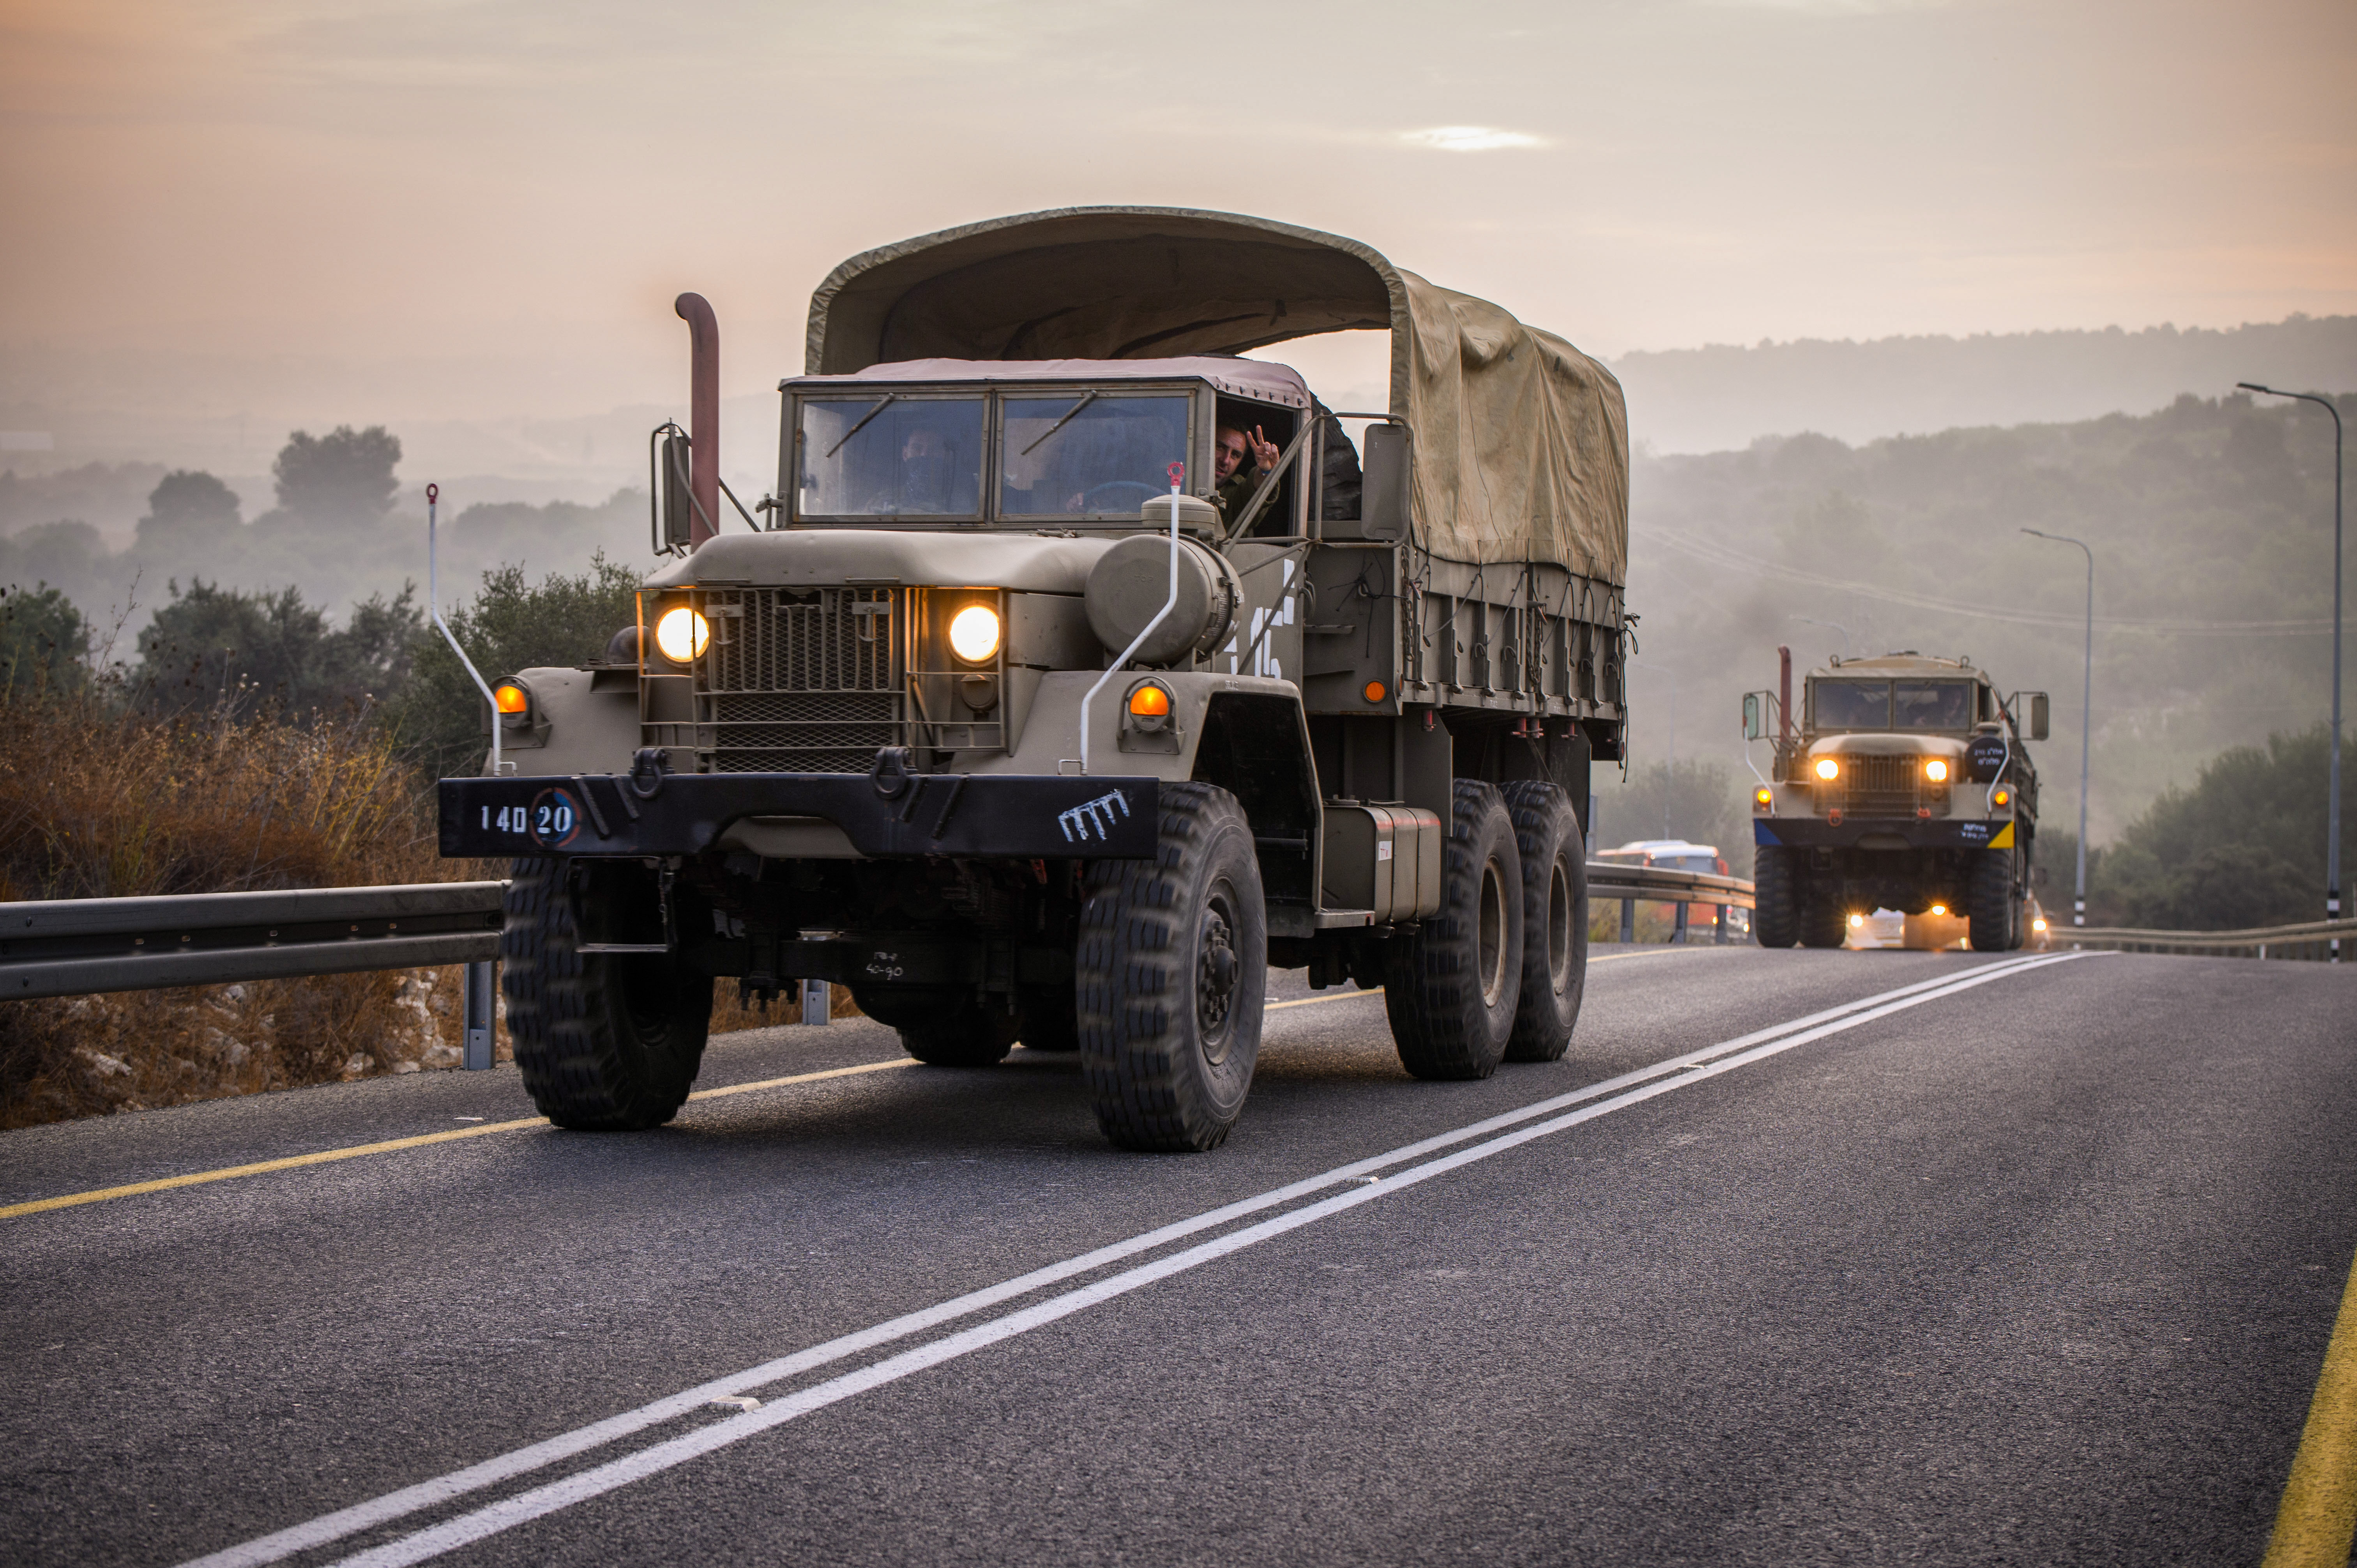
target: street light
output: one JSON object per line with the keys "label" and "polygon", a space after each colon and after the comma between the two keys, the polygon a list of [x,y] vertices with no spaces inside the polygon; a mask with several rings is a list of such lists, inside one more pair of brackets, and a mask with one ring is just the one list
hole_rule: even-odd
{"label": "street light", "polygon": [[1803,616],[1794,615],[1789,618],[1806,624],[1830,628],[1841,633],[1843,639],[1845,656],[1849,652],[1851,635],[1848,628],[1839,624]]}
{"label": "street light", "polygon": [[2092,655],[2093,567],[2092,551],[2083,541],[2024,527],[2019,532],[2053,542],[2072,543],[2087,555],[2086,616],[2084,665],[2083,683],[2083,747],[2073,925],[2083,928],[2085,921],[2089,765],[2092,716]]}
{"label": "street light", "polygon": [[[2327,872],[2327,919],[2337,920],[2341,914],[2341,854],[2340,849],[2341,728],[2342,510],[2342,423],[2335,402],[2322,394],[2282,392],[2255,383],[2238,382],[2240,390],[2319,403],[2332,416],[2335,428],[2335,462],[2331,716],[2329,767]],[[2336,936],[2330,943],[2330,962],[2340,962],[2341,942]]]}

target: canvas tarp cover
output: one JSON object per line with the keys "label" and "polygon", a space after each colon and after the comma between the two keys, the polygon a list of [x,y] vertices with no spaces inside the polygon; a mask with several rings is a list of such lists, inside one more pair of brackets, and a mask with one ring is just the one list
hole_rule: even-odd
{"label": "canvas tarp cover", "polygon": [[1618,380],[1564,339],[1527,327],[1497,306],[1429,284],[1355,241],[1260,219],[1178,209],[1077,208],[990,220],[888,245],[843,263],[812,296],[806,371],[848,374],[883,361],[920,360],[1110,360],[1237,353],[1314,333],[1383,328],[1391,330],[1390,413],[1413,433],[1416,537],[1437,556],[1468,563],[1549,562],[1619,585],[1626,580],[1628,480],[1627,412]]}

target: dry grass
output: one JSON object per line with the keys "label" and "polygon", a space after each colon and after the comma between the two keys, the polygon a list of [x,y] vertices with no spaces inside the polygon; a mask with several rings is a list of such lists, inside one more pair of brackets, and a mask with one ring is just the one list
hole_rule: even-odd
{"label": "dry grass", "polygon": [[[436,848],[429,790],[363,714],[300,726],[275,714],[229,709],[181,719],[149,718],[86,692],[0,703],[0,900],[119,897],[492,878],[506,875],[503,865],[441,860]],[[0,1004],[0,1128],[459,1064],[462,971],[453,967]],[[716,987],[714,1033],[797,1021],[794,1001],[748,1010],[726,982]],[[834,988],[834,1016],[856,1015],[847,991]],[[501,1026],[499,1057],[512,1058]]]}
{"label": "dry grass", "polygon": [[[178,720],[147,717],[90,692],[13,700],[0,710],[0,899],[95,897],[447,880],[479,875],[473,867],[439,860],[418,783],[364,715],[301,726],[233,707]],[[456,1063],[459,970],[452,968],[0,1004],[0,1127]]]}

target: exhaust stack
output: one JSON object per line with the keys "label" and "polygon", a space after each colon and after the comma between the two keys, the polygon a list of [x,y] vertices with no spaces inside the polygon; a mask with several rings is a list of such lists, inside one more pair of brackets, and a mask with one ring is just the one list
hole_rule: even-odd
{"label": "exhaust stack", "polygon": [[690,326],[692,349],[690,431],[691,552],[717,532],[719,357],[716,319],[709,304],[699,293],[682,293],[675,301],[675,313]]}
{"label": "exhaust stack", "polygon": [[1788,753],[1792,744],[1791,696],[1792,680],[1792,660],[1789,645],[1780,645],[1778,650],[1780,658],[1779,716],[1780,724],[1779,754]]}

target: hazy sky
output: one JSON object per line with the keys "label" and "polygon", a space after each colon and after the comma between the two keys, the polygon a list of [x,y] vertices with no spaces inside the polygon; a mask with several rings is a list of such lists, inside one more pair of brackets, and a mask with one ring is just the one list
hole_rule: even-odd
{"label": "hazy sky", "polygon": [[1598,352],[1774,338],[2237,321],[2357,310],[2357,6],[2347,0],[1609,0],[1581,4],[1145,4],[1124,0],[709,5],[282,3],[278,0],[0,2],[1,401],[322,421],[572,414],[683,396],[686,335],[668,304],[683,287],[705,292],[721,317],[728,392],[753,392],[798,370],[808,291],[837,260],[877,243],[996,214],[1074,203],[1141,202],[1241,209],[1354,235],[1434,280],[1490,297]]}

